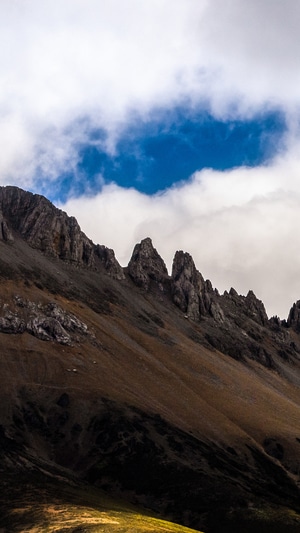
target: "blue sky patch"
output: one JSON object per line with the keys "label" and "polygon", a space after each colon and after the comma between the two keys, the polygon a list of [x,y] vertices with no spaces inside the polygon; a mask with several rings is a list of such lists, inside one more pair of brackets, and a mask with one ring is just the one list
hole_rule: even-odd
{"label": "blue sky patch", "polygon": [[[188,178],[196,171],[207,167],[217,170],[226,170],[241,166],[253,167],[268,162],[279,151],[282,138],[286,130],[284,118],[280,113],[274,112],[258,115],[247,121],[232,120],[225,122],[217,120],[207,113],[201,112],[192,115],[183,109],[177,109],[167,113],[157,113],[154,119],[145,122],[141,119],[135,119],[134,123],[122,130],[113,156],[103,151],[103,130],[99,136],[95,130],[91,132],[90,143],[79,147],[79,160],[76,170],[76,176],[70,173],[59,177],[53,187],[51,200],[65,201],[70,194],[77,196],[88,193],[93,194],[99,191],[104,183],[114,183],[126,188],[132,187],[146,194],[154,194]],[[102,141],[97,143],[97,137]]]}

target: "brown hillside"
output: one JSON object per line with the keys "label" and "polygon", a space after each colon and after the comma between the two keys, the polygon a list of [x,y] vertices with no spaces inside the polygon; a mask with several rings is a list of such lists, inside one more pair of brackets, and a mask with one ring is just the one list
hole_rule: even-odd
{"label": "brown hillside", "polygon": [[[41,476],[56,483],[58,493],[64,494],[61,483],[99,487],[112,497],[125,499],[171,520],[207,532],[234,531],[300,531],[299,503],[300,399],[299,335],[296,327],[265,316],[262,304],[252,293],[243,298],[233,291],[221,296],[191,267],[190,256],[178,254],[174,278],[168,276],[149,239],[135,250],[134,265],[120,277],[96,255],[92,265],[69,257],[63,260],[48,247],[46,251],[27,242],[17,222],[11,225],[9,205],[4,217],[12,238],[0,240],[0,337],[1,389],[0,430],[1,462],[5,489],[2,496],[0,526],[6,531],[19,531],[14,520],[18,499],[11,481],[17,472],[23,486],[37,487]],[[14,502],[8,497],[7,486],[14,493]],[[76,528],[56,529],[52,531],[80,531]]]}

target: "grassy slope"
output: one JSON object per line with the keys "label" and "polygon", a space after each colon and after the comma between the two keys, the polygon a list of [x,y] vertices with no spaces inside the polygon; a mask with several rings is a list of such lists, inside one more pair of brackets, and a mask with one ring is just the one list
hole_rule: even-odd
{"label": "grassy slope", "polygon": [[134,533],[196,533],[196,531],[150,515],[123,502],[113,500],[101,491],[91,487],[71,484],[35,474],[30,477],[26,476],[2,476],[2,485],[5,479],[6,489],[1,499],[0,529],[6,533],[52,533],[56,532],[65,533],[98,533],[102,532],[121,533],[129,532]]}

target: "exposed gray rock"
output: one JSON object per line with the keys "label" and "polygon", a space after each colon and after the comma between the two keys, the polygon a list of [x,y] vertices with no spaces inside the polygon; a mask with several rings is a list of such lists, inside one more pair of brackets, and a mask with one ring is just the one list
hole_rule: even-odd
{"label": "exposed gray rock", "polygon": [[232,287],[231,288],[229,292],[229,295],[233,297],[239,297],[239,296],[236,290]]}
{"label": "exposed gray rock", "polygon": [[8,303],[3,305],[3,312],[4,316],[0,317],[0,333],[23,333],[26,331],[41,340],[48,341],[54,341],[66,345],[71,345],[73,341],[77,341],[81,335],[87,335],[94,340],[94,335],[89,333],[87,325],[76,317],[75,315],[66,311],[54,302],[44,305],[26,300],[16,295],[11,306],[15,308],[14,312],[11,311]]}
{"label": "exposed gray rock", "polygon": [[0,317],[0,332],[3,333],[15,334],[22,333],[26,330],[26,325],[25,321],[11,313],[6,313],[5,317]]}
{"label": "exposed gray rock", "polygon": [[51,317],[55,319],[62,325],[65,330],[72,332],[78,332],[86,334],[88,329],[86,324],[81,321],[74,315],[66,312],[59,306],[55,303],[50,303],[43,308],[43,310],[47,317]]}
{"label": "exposed gray rock", "polygon": [[34,318],[28,322],[26,327],[27,331],[39,339],[45,341],[55,341],[61,344],[70,345],[72,341],[70,336],[56,319],[42,316],[39,316]]}
{"label": "exposed gray rock", "polygon": [[11,243],[15,241],[14,240],[12,233],[9,228],[7,223],[1,211],[0,212],[0,240]]}
{"label": "exposed gray rock", "polygon": [[64,212],[56,207],[44,197],[30,193],[16,187],[0,187],[0,240],[12,241],[12,231],[16,232],[31,246],[40,250],[46,254],[67,261],[92,268],[104,267],[109,275],[118,279],[123,279],[124,275],[121,267],[115,258],[112,251],[103,246],[98,247],[82,232],[78,223],[74,217],[70,217]]}
{"label": "exposed gray rock", "polygon": [[115,279],[121,280],[125,279],[125,277],[123,269],[115,258],[115,254],[113,250],[108,248],[103,245],[96,245],[95,249],[95,253],[102,263],[106,271]]}
{"label": "exposed gray rock", "polygon": [[287,321],[287,326],[292,328],[294,330],[299,333],[300,331],[300,300],[297,301],[297,302],[293,304],[292,308],[290,310]]}
{"label": "exposed gray rock", "polygon": [[249,318],[261,326],[266,326],[269,321],[264,305],[261,300],[257,298],[252,290],[249,290],[247,296],[239,295],[235,289],[231,288],[228,294],[226,291],[223,296],[220,297],[221,306],[231,313],[235,317],[234,320],[237,324],[241,316],[247,317]]}
{"label": "exposed gray rock", "polygon": [[156,282],[161,290],[163,290],[163,285],[168,278],[168,272],[164,262],[154,247],[150,238],[146,238],[135,246],[132,256],[128,265],[128,273],[136,284],[146,290],[148,290],[152,281]]}
{"label": "exposed gray rock", "polygon": [[212,301],[210,306],[209,311],[214,320],[219,323],[224,323],[226,320],[225,314],[220,305],[218,302]]}
{"label": "exposed gray rock", "polygon": [[[289,327],[300,333],[300,301],[296,302],[290,312],[288,320],[284,325],[278,318],[269,321],[263,304],[251,290],[246,296],[241,296],[232,288],[221,296],[212,286],[209,280],[205,281],[201,273],[197,270],[191,255],[182,251],[176,252],[173,263],[172,276],[168,275],[166,265],[154,247],[150,238],[146,238],[136,245],[127,268],[128,274],[137,285],[147,291],[151,289],[163,291],[182,311],[187,317],[196,322],[205,317],[205,326],[202,321],[200,333],[210,345],[236,358],[253,357],[267,366],[273,365],[269,352],[260,348],[267,335],[269,342],[277,342],[279,357],[289,357],[299,352],[293,331],[288,331]],[[79,267],[103,270],[112,277],[118,280],[124,280],[124,271],[117,261],[112,250],[102,245],[95,245],[81,230],[76,220],[54,206],[44,197],[23,191],[16,187],[0,187],[0,241],[7,243],[14,243],[9,250],[13,250],[22,238],[31,246],[50,256],[72,263]],[[16,297],[13,305],[3,306],[0,316],[0,332],[13,333],[21,333],[27,331],[41,339],[67,344],[74,342],[84,335],[92,336],[86,325],[75,316],[67,312],[55,303],[45,304],[26,301]]]}
{"label": "exposed gray rock", "polygon": [[256,322],[264,326],[268,323],[268,317],[264,305],[261,300],[256,297],[252,290],[249,291],[245,299],[245,304],[246,314]]}
{"label": "exposed gray rock", "polygon": [[83,263],[90,266],[93,264],[93,253],[92,255],[93,244],[81,231],[79,225],[74,217],[68,217],[66,213],[58,209],[50,202],[42,196],[33,194],[22,190],[16,187],[0,187],[0,207],[5,218],[12,229],[20,234],[32,247],[37,248],[50,255],[63,259],[79,263]]}
{"label": "exposed gray rock", "polygon": [[[220,296],[209,280],[205,280],[196,267],[190,254],[182,251],[177,251],[174,258],[171,277],[167,277],[167,272],[164,262],[153,247],[151,239],[145,239],[135,247],[131,260],[128,267],[128,272],[137,285],[147,290],[154,281],[159,286],[166,288],[168,284],[173,302],[179,307],[186,317],[195,322],[205,318],[205,325],[202,325],[206,342],[219,351],[225,353],[238,360],[254,359],[269,368],[275,368],[274,359],[267,348],[262,347],[263,340],[268,338],[270,343],[278,342],[278,355],[284,358],[299,352],[296,344],[292,342],[288,333],[280,322],[269,321],[264,305],[250,289],[247,296],[239,295],[234,288]],[[289,321],[298,325],[300,332],[300,302],[294,308],[294,313]]]}
{"label": "exposed gray rock", "polygon": [[193,320],[199,320],[200,316],[206,314],[210,307],[211,303],[210,293],[212,289],[210,282],[205,282],[203,277],[196,268],[191,255],[182,251],[177,251],[173,260],[172,275],[172,295],[174,303],[190,318]]}

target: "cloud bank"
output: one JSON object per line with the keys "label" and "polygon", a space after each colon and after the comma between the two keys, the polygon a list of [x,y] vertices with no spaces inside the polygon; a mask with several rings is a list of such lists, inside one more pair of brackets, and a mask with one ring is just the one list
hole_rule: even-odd
{"label": "cloud bank", "polygon": [[252,288],[266,304],[269,314],[277,313],[284,317],[293,301],[300,296],[300,263],[298,227],[300,167],[299,161],[300,57],[299,25],[300,7],[298,0],[250,0],[109,0],[2,0],[0,6],[0,140],[1,146],[0,183],[18,185],[51,196],[59,196],[59,176],[72,171],[76,180],[84,179],[77,172],[80,147],[90,142],[90,131],[104,131],[106,135],[93,141],[109,154],[114,154],[118,137],[138,117],[146,123],[156,109],[170,109],[184,104],[190,111],[204,109],[219,120],[248,119],[259,113],[276,109],[284,114],[288,130],[280,152],[268,165],[251,169],[239,168],[224,172],[205,170],[195,173],[188,182],[175,186],[160,194],[149,196],[113,185],[106,185],[102,176],[98,175],[99,194],[68,199],[63,208],[77,217],[84,231],[96,241],[114,248],[120,261],[125,265],[135,241],[149,235],[169,265],[175,250],[181,248],[191,252],[199,269],[221,290],[234,286],[240,293]]}
{"label": "cloud bank", "polygon": [[281,107],[292,122],[299,123],[294,111],[300,104],[299,81],[300,46],[298,36],[298,24],[300,17],[300,6],[298,0],[289,0],[285,2],[234,0],[154,0],[142,2],[138,0],[44,0],[2,0],[0,7],[0,115],[1,121],[0,138],[2,149],[0,168],[1,181],[18,180],[33,185],[38,176],[52,179],[71,166],[75,167],[77,155],[76,147],[87,139],[88,130],[99,126],[108,132],[105,148],[113,152],[115,140],[122,126],[139,114],[146,121],[154,108],[169,108],[183,102],[191,107],[203,106],[219,118],[246,117],[263,108]]}

